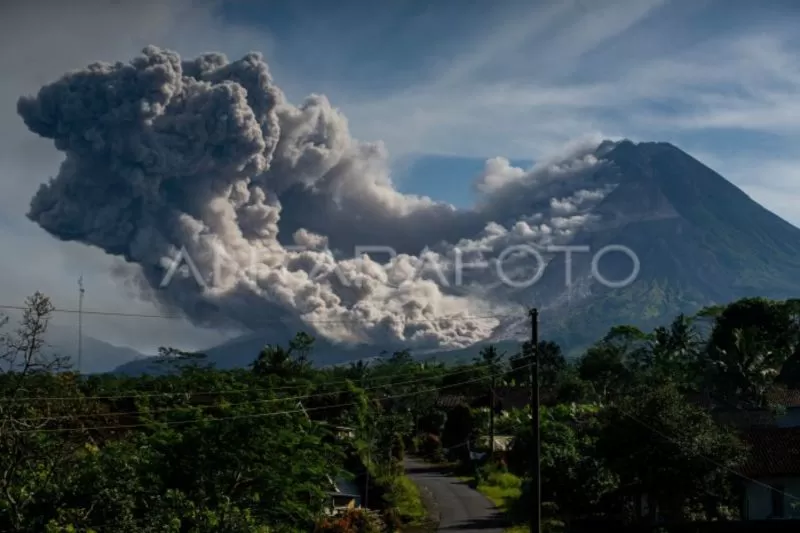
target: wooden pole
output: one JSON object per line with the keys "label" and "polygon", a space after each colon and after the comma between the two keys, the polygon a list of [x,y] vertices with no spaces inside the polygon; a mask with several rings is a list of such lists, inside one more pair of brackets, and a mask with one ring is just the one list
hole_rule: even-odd
{"label": "wooden pole", "polygon": [[495,410],[496,402],[495,391],[496,377],[494,373],[494,369],[492,369],[493,374],[492,374],[490,386],[490,450],[490,459],[494,460],[495,444]]}
{"label": "wooden pole", "polygon": [[541,533],[541,467],[540,429],[539,408],[540,403],[539,392],[538,329],[538,310],[532,308],[529,312],[531,323],[530,356],[529,366],[530,372],[531,402],[531,417],[534,452],[531,467],[531,490],[532,508],[530,526],[531,533]]}
{"label": "wooden pole", "polygon": [[83,303],[85,291],[83,283],[83,276],[81,275],[78,281],[79,293],[78,320],[78,343],[77,366],[77,371],[80,376],[82,370],[82,348],[83,344],[82,339],[82,315]]}

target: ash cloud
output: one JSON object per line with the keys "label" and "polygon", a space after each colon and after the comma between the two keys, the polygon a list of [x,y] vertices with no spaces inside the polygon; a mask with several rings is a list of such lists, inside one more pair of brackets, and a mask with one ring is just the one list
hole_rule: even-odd
{"label": "ash cloud", "polygon": [[[593,219],[589,212],[614,185],[598,179],[597,141],[572,147],[569,153],[526,170],[514,167],[501,157],[490,161],[476,183],[481,198],[474,208],[464,211],[426,197],[402,194],[392,186],[384,145],[353,139],[345,117],[322,95],[311,95],[297,107],[286,100],[260,54],[254,52],[235,62],[215,53],[184,61],[176,52],[150,46],[128,63],[97,63],[67,74],[18,101],[18,112],[31,132],[52,140],[65,157],[57,175],[42,186],[32,199],[28,217],[57,238],[92,245],[137,266],[136,279],[143,293],[167,308],[180,310],[202,326],[262,329],[273,320],[283,320],[289,329],[303,323],[331,341],[419,347],[466,346],[490,336],[500,321],[484,316],[514,304],[505,290],[498,302],[492,302],[490,272],[470,272],[465,286],[453,287],[437,274],[453,272],[455,247],[483,258],[511,244],[544,244],[564,242]],[[203,275],[214,272],[203,289],[188,272],[180,271],[166,288],[161,286],[165,273],[183,248]],[[353,257],[354,246],[387,245],[404,254],[389,262],[385,257]],[[421,263],[440,266],[409,277]]]}

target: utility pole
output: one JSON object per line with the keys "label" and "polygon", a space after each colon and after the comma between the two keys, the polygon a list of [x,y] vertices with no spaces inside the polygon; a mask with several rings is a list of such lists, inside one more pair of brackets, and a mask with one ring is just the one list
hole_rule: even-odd
{"label": "utility pole", "polygon": [[540,447],[539,390],[538,327],[538,309],[533,308],[528,312],[531,320],[530,359],[529,365],[530,373],[531,399],[531,417],[534,451],[534,455],[531,467],[531,488],[532,508],[530,526],[531,533],[541,533],[541,451]]}
{"label": "utility pole", "polygon": [[77,369],[79,375],[82,369],[82,314],[84,294],[85,292],[82,275],[78,279],[79,295],[78,318],[78,348]]}
{"label": "utility pole", "polygon": [[374,436],[375,427],[373,423],[370,427],[368,438],[368,449],[367,466],[366,470],[364,508],[368,510],[369,498],[370,472],[372,461],[372,452]]}
{"label": "utility pole", "polygon": [[495,444],[495,416],[496,398],[495,394],[496,380],[496,375],[495,370],[494,368],[490,369],[492,373],[490,387],[490,459],[494,460]]}

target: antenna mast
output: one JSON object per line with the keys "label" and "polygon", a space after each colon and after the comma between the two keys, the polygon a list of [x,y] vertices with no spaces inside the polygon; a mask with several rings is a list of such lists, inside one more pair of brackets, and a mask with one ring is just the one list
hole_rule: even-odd
{"label": "antenna mast", "polygon": [[77,370],[79,375],[81,373],[82,365],[82,312],[84,295],[85,291],[83,283],[83,276],[81,275],[78,281],[79,293],[78,320],[78,351]]}

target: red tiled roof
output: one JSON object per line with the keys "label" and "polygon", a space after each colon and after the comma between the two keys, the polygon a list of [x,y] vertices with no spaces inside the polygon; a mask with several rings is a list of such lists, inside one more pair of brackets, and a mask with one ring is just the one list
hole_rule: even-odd
{"label": "red tiled roof", "polygon": [[786,407],[800,407],[800,390],[796,389],[789,389],[781,387],[775,387],[767,393],[767,398],[770,403]]}
{"label": "red tiled roof", "polygon": [[739,470],[743,474],[750,477],[758,477],[800,474],[800,427],[793,427],[789,428],[755,428],[742,433],[742,439],[749,447],[748,458]]}

